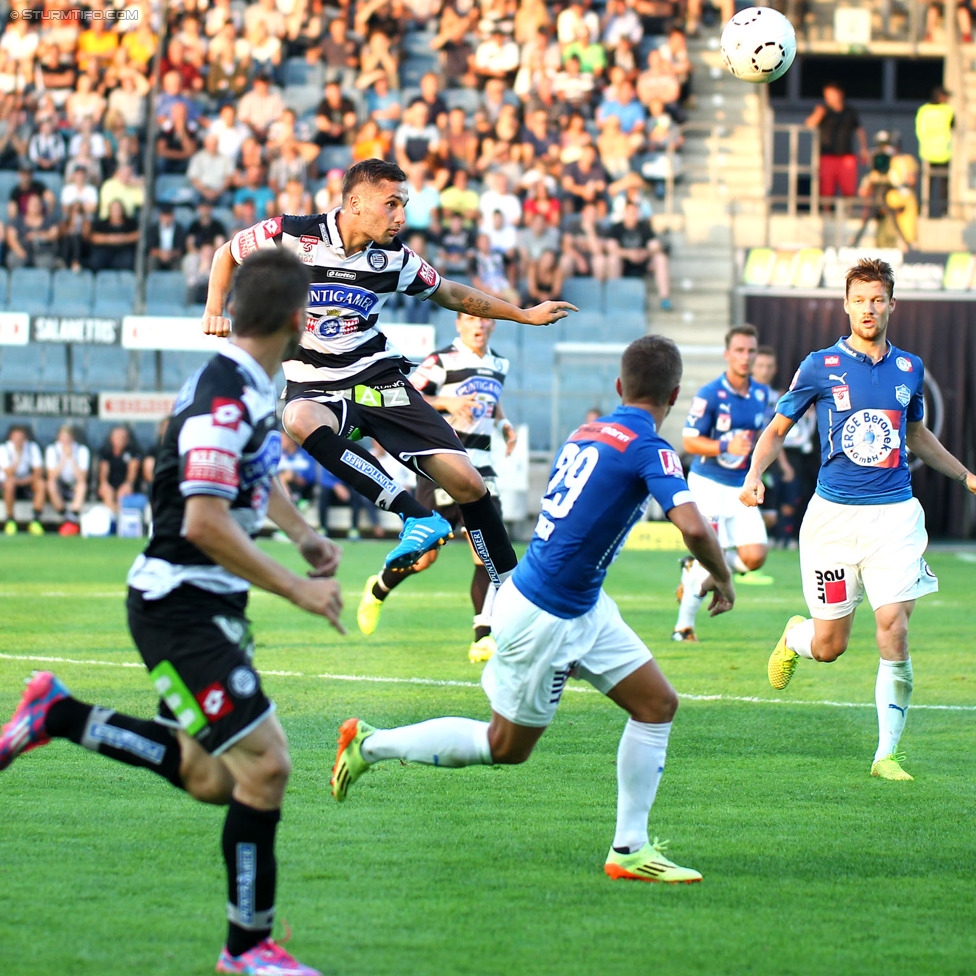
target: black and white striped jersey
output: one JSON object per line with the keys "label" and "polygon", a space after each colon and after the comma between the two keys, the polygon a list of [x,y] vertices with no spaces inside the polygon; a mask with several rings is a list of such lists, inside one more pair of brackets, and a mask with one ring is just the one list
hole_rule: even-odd
{"label": "black and white striped jersey", "polygon": [[325,389],[348,389],[392,368],[403,369],[407,362],[378,327],[379,312],[391,296],[398,292],[427,299],[440,286],[441,276],[424,259],[396,239],[386,248],[372,243],[364,250],[346,257],[336,222],[338,208],[327,213],[307,216],[284,215],[270,218],[237,233],[231,241],[231,253],[237,263],[261,248],[280,247],[293,253],[310,269],[312,281],[309,291],[306,323],[297,358],[282,364],[287,381],[298,383],[313,383]]}
{"label": "black and white striped jersey", "polygon": [[275,419],[275,386],[258,363],[240,347],[230,343],[190,378],[181,389],[157,457],[152,495],[153,533],[145,552],[136,559],[127,579],[130,586],[143,592],[145,599],[159,599],[185,582],[215,593],[245,592],[250,584],[213,561],[182,535],[187,497],[210,494],[230,501],[230,514],[250,537],[257,535],[265,519],[271,485],[281,453],[281,440]]}
{"label": "black and white striped jersey", "polygon": [[451,345],[431,353],[410,377],[411,384],[423,394],[429,396],[466,396],[474,394],[477,398],[470,422],[453,416],[445,415],[471,457],[472,463],[476,468],[491,467],[490,445],[497,407],[509,368],[509,361],[490,348],[482,358],[457,338]]}

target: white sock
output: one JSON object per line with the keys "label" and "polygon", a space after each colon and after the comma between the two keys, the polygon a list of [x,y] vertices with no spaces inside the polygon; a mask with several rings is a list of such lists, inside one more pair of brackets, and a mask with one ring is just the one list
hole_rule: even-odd
{"label": "white sock", "polygon": [[684,589],[677,620],[674,627],[675,631],[687,629],[694,627],[696,617],[703,603],[705,598],[698,595],[702,584],[709,574],[696,559],[683,575]]}
{"label": "white sock", "polygon": [[378,729],[362,742],[362,756],[369,763],[395,758],[437,766],[456,768],[478,764],[493,764],[488,741],[488,723],[457,717],[443,717],[395,729]]}
{"label": "white sock", "polygon": [[648,842],[648,818],[664,768],[668,742],[672,723],[656,724],[639,723],[629,718],[620,741],[617,756],[617,779],[618,785],[616,830],[612,847],[634,853]]}
{"label": "white sock", "polygon": [[892,661],[880,660],[875,693],[879,724],[879,742],[875,760],[885,758],[895,753],[907,719],[907,711],[911,697],[913,685],[913,671],[911,659],[904,661]]}
{"label": "white sock", "polygon": [[496,587],[489,585],[484,600],[481,610],[473,617],[473,623],[474,629],[482,626],[491,628],[492,624],[492,611],[497,591]]}
{"label": "white sock", "polygon": [[786,646],[802,657],[813,660],[812,643],[814,636],[814,622],[812,618],[808,618],[786,631]]}
{"label": "white sock", "polygon": [[726,562],[732,571],[739,574],[745,574],[751,571],[747,565],[743,561],[736,550],[725,550],[725,556]]}

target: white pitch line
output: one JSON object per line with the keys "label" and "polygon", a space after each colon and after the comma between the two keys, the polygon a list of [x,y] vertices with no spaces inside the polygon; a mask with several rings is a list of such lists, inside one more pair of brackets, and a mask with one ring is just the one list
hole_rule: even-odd
{"label": "white pitch line", "polygon": [[[481,687],[479,682],[445,679],[339,674],[326,672],[314,674],[296,671],[273,669],[259,669],[263,675],[307,679],[312,678],[330,681],[339,681],[355,683],[404,684],[423,686],[477,689]],[[693,694],[679,693],[678,697],[688,701],[708,702],[717,701],[767,705],[819,706],[841,708],[876,708],[875,704],[867,702],[847,702],[828,700],[806,700],[770,699],[753,696],[737,696],[722,694]],[[71,665],[129,668],[145,668],[141,662],[110,661],[92,659],[76,659],[57,656],[0,654],[2,660]],[[910,708],[917,710],[976,712],[976,705],[913,704]],[[565,692],[592,694],[598,693],[592,687],[579,685],[566,685]]]}

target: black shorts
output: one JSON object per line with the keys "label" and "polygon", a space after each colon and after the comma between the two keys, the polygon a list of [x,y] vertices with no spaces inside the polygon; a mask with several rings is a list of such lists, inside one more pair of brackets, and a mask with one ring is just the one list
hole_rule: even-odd
{"label": "black shorts", "polygon": [[284,397],[287,402],[298,399],[313,400],[327,406],[338,418],[340,436],[354,440],[364,437],[372,437],[391,455],[423,475],[416,461],[423,456],[447,453],[466,455],[465,450],[455,432],[446,421],[405,378],[391,371],[366,385],[360,385],[348,390],[327,390],[317,383],[286,383]]}
{"label": "black shorts", "polygon": [[[453,530],[457,530],[463,523],[460,507],[445,490],[436,486],[432,481],[419,481],[414,493],[416,500],[421,504],[441,514],[451,525]],[[499,516],[502,517],[502,506],[497,492],[496,473],[491,466],[476,468],[482,476],[490,494],[491,500]]]}
{"label": "black shorts", "polygon": [[275,710],[272,702],[265,696],[251,662],[254,646],[250,622],[244,614],[248,594],[216,594],[185,584],[159,600],[145,600],[141,591],[129,588],[127,606],[130,631],[160,696],[157,721],[191,734],[209,754],[219,755],[254,729]]}

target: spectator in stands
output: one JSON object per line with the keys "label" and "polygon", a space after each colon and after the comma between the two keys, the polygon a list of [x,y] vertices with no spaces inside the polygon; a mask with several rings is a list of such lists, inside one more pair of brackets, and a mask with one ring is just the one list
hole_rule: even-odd
{"label": "spectator in stands", "polygon": [[251,164],[245,170],[244,184],[235,191],[233,199],[233,207],[236,217],[242,213],[241,206],[247,199],[252,201],[258,219],[264,219],[273,215],[274,211],[275,197],[274,193],[267,184],[265,168],[261,166]]}
{"label": "spectator in stands", "polygon": [[464,108],[457,107],[449,111],[447,127],[440,145],[440,154],[455,174],[461,171],[472,172],[478,155],[479,142],[478,137],[469,126]]}
{"label": "spectator in stands", "polygon": [[285,36],[287,29],[285,16],[278,7],[275,0],[257,0],[257,2],[249,4],[245,7],[243,26],[246,34],[253,30],[255,23],[262,22],[270,34],[280,38]]}
{"label": "spectator in stands", "polygon": [[352,144],[357,124],[357,115],[355,106],[351,100],[343,94],[338,82],[330,81],[324,87],[324,96],[316,109],[314,142],[320,147]]}
{"label": "spectator in stands", "polygon": [[683,144],[683,136],[673,117],[668,111],[662,100],[655,98],[649,102],[646,130],[646,147],[649,152],[666,152],[670,150],[680,150]]}
{"label": "spectator in stands", "polygon": [[286,432],[281,433],[281,454],[277,469],[278,480],[292,501],[304,511],[312,502],[317,479],[317,463]]}
{"label": "spectator in stands", "polygon": [[480,203],[481,220],[479,229],[485,233],[490,233],[492,226],[494,213],[500,210],[504,217],[504,223],[513,227],[520,226],[522,219],[522,206],[518,196],[511,192],[507,177],[500,171],[487,172],[485,181],[487,189],[481,194]]}
{"label": "spectator in stands", "polygon": [[591,9],[587,9],[588,5],[580,0],[573,0],[558,15],[556,21],[556,31],[559,44],[562,48],[575,41],[579,35],[580,24],[586,26],[589,39],[595,41],[600,37],[600,23],[598,14]]}
{"label": "spectator in stands", "polygon": [[607,171],[597,157],[597,149],[591,142],[581,146],[579,159],[563,168],[562,188],[572,209],[578,212],[584,204],[597,202],[605,199],[608,185],[610,181]]}
{"label": "spectator in stands", "polygon": [[474,5],[462,4],[455,0],[444,0],[437,32],[431,43],[432,50],[443,52],[443,66],[446,83],[452,87],[475,87],[477,80],[473,72],[473,61],[474,51],[467,37],[478,20],[478,8]]}
{"label": "spectator in stands", "polygon": [[206,78],[206,92],[220,107],[241,97],[247,89],[250,79],[251,61],[246,44],[239,44],[232,24],[228,22],[211,44],[208,54],[208,68]]}
{"label": "spectator in stands", "polygon": [[35,70],[35,84],[54,99],[55,106],[62,107],[74,90],[77,79],[77,72],[73,60],[61,54],[56,44],[50,41],[40,44]]}
{"label": "spectator in stands", "polygon": [[155,56],[158,45],[158,39],[152,27],[151,19],[146,12],[140,12],[135,28],[125,33],[121,41],[121,46],[128,54],[130,66],[146,77],[149,73],[151,60]]}
{"label": "spectator in stands", "polygon": [[28,79],[33,76],[35,58],[38,50],[40,39],[38,32],[30,29],[31,22],[23,18],[9,20],[6,24],[3,34],[0,38],[0,51],[15,62],[17,71]]}
{"label": "spectator in stands", "polygon": [[473,227],[480,219],[480,197],[477,191],[469,186],[468,170],[460,166],[455,170],[450,184],[441,191],[439,206],[443,219],[455,213],[460,216],[465,227]]}
{"label": "spectator in stands", "polygon": [[626,40],[636,47],[641,43],[644,35],[643,26],[639,16],[635,11],[633,2],[628,4],[627,0],[608,0],[602,23],[602,37],[603,43],[609,52],[614,52],[621,40]]}
{"label": "spectator in stands", "polygon": [[197,305],[205,304],[215,249],[212,245],[203,244],[194,251],[186,254],[181,264],[186,284],[186,304]]}
{"label": "spectator in stands", "polygon": [[440,152],[441,137],[438,128],[428,121],[428,108],[425,102],[419,98],[411,102],[404,114],[403,121],[394,134],[393,147],[397,163],[405,170],[412,163],[421,162],[427,159],[429,155]]}
{"label": "spectator in stands", "polygon": [[143,486],[151,500],[156,464],[162,446],[162,442],[169,424],[169,418],[165,417],[159,423],[157,429],[157,436],[154,443],[145,453],[143,457],[140,472]]}
{"label": "spectator in stands", "polygon": [[342,183],[344,171],[338,168],[333,168],[327,172],[324,184],[317,192],[314,199],[315,211],[321,213],[325,213],[335,209],[342,204]]}
{"label": "spectator in stands", "polygon": [[[357,495],[361,500],[362,496],[355,493],[325,468],[319,465],[317,474],[318,484],[318,498],[317,507],[320,529],[323,535],[328,535],[328,527],[329,511],[334,504],[352,504],[352,495]],[[359,508],[357,506],[351,525],[357,525]]]}
{"label": "spectator in stands", "polygon": [[562,266],[564,277],[579,276],[590,276],[604,282],[609,276],[609,261],[607,241],[598,217],[596,204],[585,204],[578,214],[571,214],[566,217],[563,225],[562,248]]}
{"label": "spectator in stands", "polygon": [[356,87],[363,88],[371,86],[381,74],[385,74],[392,89],[398,87],[399,66],[397,57],[391,47],[391,38],[382,31],[376,30],[369,33],[366,46],[362,50],[360,60],[360,76],[356,83]]}
{"label": "spectator in stands", "polygon": [[648,219],[641,219],[639,207],[636,203],[629,201],[624,206],[622,219],[610,225],[608,232],[609,277],[644,277],[653,272],[662,310],[671,310],[669,260]]}
{"label": "spectator in stands", "polygon": [[552,228],[559,228],[562,214],[562,208],[560,200],[552,194],[550,187],[550,178],[545,175],[541,175],[530,183],[527,189],[523,210],[524,219],[530,222],[535,215],[540,215],[548,226]]}
{"label": "spectator in stands", "polygon": [[145,201],[145,190],[142,178],[136,176],[131,166],[126,164],[118,166],[114,175],[102,183],[99,192],[99,218],[103,220],[107,219],[111,204],[117,201],[121,203],[126,217],[134,217]]}
{"label": "spectator in stands", "polygon": [[604,77],[608,64],[606,51],[597,39],[591,37],[589,29],[584,23],[577,27],[576,36],[572,42],[563,48],[562,59],[564,64],[571,58],[578,59],[581,73],[593,77],[595,88],[599,85],[600,80]]}
{"label": "spectator in stands", "polygon": [[203,91],[204,79],[199,66],[186,57],[184,45],[178,37],[170,37],[166,47],[166,52],[161,64],[160,69],[163,74],[177,72],[180,76],[183,90],[190,94]]}
{"label": "spectator in stands", "polygon": [[386,137],[388,147],[392,141],[393,135],[401,118],[402,108],[400,93],[391,89],[388,76],[384,73],[378,75],[371,86],[367,89],[365,94],[366,110],[370,119],[374,120]]}
{"label": "spectator in stands", "polygon": [[182,259],[186,251],[186,231],[175,219],[174,209],[171,204],[161,203],[158,207],[158,219],[151,223],[148,229],[146,245],[147,249],[149,271],[167,271],[180,270]]}
{"label": "spectator in stands", "polygon": [[213,206],[210,201],[202,200],[198,203],[196,217],[187,229],[186,242],[186,250],[190,252],[195,251],[204,245],[210,245],[215,249],[229,239],[228,228],[213,215]]}
{"label": "spectator in stands", "polygon": [[[356,83],[359,66],[359,44],[348,34],[348,24],[346,18],[341,13],[329,22],[327,34],[321,41],[321,59],[326,68],[326,81],[337,81],[343,87],[350,87]],[[389,83],[388,75],[383,71],[382,76]]]}
{"label": "spectator in stands", "polygon": [[156,144],[157,167],[160,174],[186,174],[190,159],[198,151],[199,145],[197,138],[199,127],[196,122],[190,119],[184,104],[175,100],[170,109],[170,113],[167,118],[160,120]]}
{"label": "spectator in stands", "polygon": [[185,92],[180,74],[176,71],[169,71],[162,75],[161,84],[161,92],[156,104],[157,121],[161,123],[165,119],[170,118],[173,104],[180,103],[185,107],[187,118],[194,121],[198,121],[202,113],[199,104]]}
{"label": "spectator in stands", "polygon": [[461,212],[452,212],[446,217],[446,222],[436,240],[435,264],[446,275],[452,277],[459,275],[466,277],[470,274],[472,260],[474,256],[474,230],[464,222]]}
{"label": "spectator in stands", "polygon": [[[283,144],[280,151],[270,164],[267,177],[270,188],[277,193],[281,193],[288,182],[297,182],[302,189],[306,187],[308,180],[308,173],[305,161],[299,151],[298,144],[294,139]],[[297,213],[297,211],[283,210],[278,209],[277,213]]]}
{"label": "spectator in stands", "polygon": [[591,114],[590,107],[591,98],[595,87],[593,74],[582,72],[579,58],[571,55],[564,63],[562,68],[555,76],[553,80],[553,93],[556,98],[570,107],[574,111],[587,116]]}
{"label": "spectator in stands", "polygon": [[391,44],[398,45],[402,36],[406,22],[402,0],[363,0],[357,7],[353,27],[360,36],[368,37],[374,33],[380,33],[389,39]]}
{"label": "spectator in stands", "polygon": [[99,500],[113,512],[117,514],[123,499],[136,491],[139,480],[142,456],[128,428],[120,425],[112,428],[98,455],[97,493]]}
{"label": "spectator in stands", "polygon": [[427,72],[419,79],[420,99],[426,104],[428,111],[428,121],[436,126],[442,131],[446,128],[448,107],[441,95],[439,77],[433,72]]}
{"label": "spectator in stands", "polygon": [[514,15],[513,30],[513,36],[516,43],[522,47],[530,44],[541,35],[546,36],[554,27],[552,17],[544,0],[523,0],[518,5]]}
{"label": "spectator in stands", "polygon": [[134,270],[136,245],[139,238],[138,224],[134,218],[127,216],[121,200],[112,198],[108,207],[108,218],[92,221],[89,237],[91,247],[89,263],[93,271],[110,270]]}
{"label": "spectator in stands", "polygon": [[216,205],[225,202],[229,199],[228,193],[235,170],[234,162],[219,152],[219,140],[217,135],[209,131],[204,135],[203,146],[190,159],[186,172],[187,180],[197,194],[197,198],[209,200]]}
{"label": "spectator in stands", "polygon": [[[853,197],[857,190],[858,158],[866,166],[870,161],[866,135],[857,111],[847,105],[843,88],[835,82],[829,82],[823,86],[823,102],[817,105],[805,120],[806,127],[818,130],[820,141],[819,193],[823,199],[835,196]],[[859,143],[859,154],[854,153],[854,137]]]}
{"label": "spectator in stands", "polygon": [[231,24],[238,31],[243,29],[243,19],[239,9],[232,8],[230,0],[212,0],[211,4],[206,11],[204,22],[204,32],[207,37],[214,38],[221,32],[226,25]]}
{"label": "spectator in stands", "polygon": [[520,296],[509,280],[504,258],[501,252],[492,249],[490,235],[481,231],[476,238],[474,257],[472,263],[472,283],[474,287],[488,294],[516,305],[520,304]]}
{"label": "spectator in stands", "polygon": [[28,146],[28,159],[34,168],[43,172],[58,172],[62,170],[66,155],[66,148],[64,140],[60,133],[55,129],[55,120],[50,117],[45,117],[40,121],[37,131],[31,136]]}
{"label": "spectator in stands", "polygon": [[[75,64],[78,41],[80,34],[80,21],[71,17],[66,17],[62,14],[63,19],[51,20],[46,23],[42,32],[42,41],[46,40],[56,45],[62,57],[71,59],[71,64]],[[46,7],[60,11],[69,10],[69,0],[50,0]]]}
{"label": "spectator in stands", "polygon": [[32,535],[43,535],[43,528],[40,521],[45,499],[45,484],[42,454],[40,448],[32,438],[30,428],[22,424],[12,424],[8,430],[6,442],[0,446],[0,480],[5,508],[6,520],[4,527],[5,535],[17,534],[18,529],[14,514],[15,501],[22,499],[32,501],[33,517],[28,526],[28,532]]}
{"label": "spectator in stands", "polygon": [[28,162],[18,169],[18,182],[10,192],[7,207],[8,218],[11,222],[19,215],[26,213],[29,199],[34,196],[41,198],[45,212],[53,213],[56,203],[53,192],[43,183],[35,178],[33,167]]}
{"label": "spectator in stands", "polygon": [[611,116],[617,119],[620,131],[631,138],[635,150],[643,143],[647,120],[645,108],[637,98],[633,87],[628,80],[623,80],[616,88],[614,96],[601,102],[596,114],[597,125],[602,127]]}
{"label": "spectator in stands", "polygon": [[313,197],[306,187],[304,181],[294,178],[288,178],[277,196],[274,213],[298,215],[310,215],[313,211]]}
{"label": "spectator in stands", "polygon": [[621,131],[619,117],[610,114],[601,127],[596,143],[599,157],[611,180],[611,185],[631,172],[631,161],[637,148],[634,139]]}
{"label": "spectator in stands", "polygon": [[657,99],[670,109],[677,111],[681,88],[671,64],[664,57],[661,48],[652,48],[647,55],[647,67],[638,76],[636,90],[640,103],[649,107],[652,101]]}
{"label": "spectator in stands", "polygon": [[73,129],[79,129],[84,119],[90,119],[96,127],[100,124],[107,105],[106,99],[95,89],[89,76],[83,74],[78,77],[75,90],[67,99],[65,103],[65,113],[68,126]]}
{"label": "spectator in stands", "polygon": [[930,99],[918,109],[915,119],[915,128],[919,149],[919,157],[928,163],[931,169],[929,177],[929,217],[936,218],[945,216],[948,210],[949,168],[952,154],[952,133],[954,125],[954,111],[949,102],[949,93],[941,86],[936,86],[932,91]]}
{"label": "spectator in stands", "polygon": [[175,36],[183,45],[185,58],[199,69],[202,69],[206,59],[209,41],[203,33],[199,17],[188,12],[180,20],[180,29]]}
{"label": "spectator in stands", "polygon": [[88,261],[88,240],[94,211],[88,211],[79,199],[67,205],[62,204],[62,218],[60,226],[60,255],[62,262],[71,270],[78,273]]}
{"label": "spectator in stands", "polygon": [[98,207],[98,190],[88,177],[88,171],[85,166],[74,165],[68,168],[67,180],[61,189],[60,202],[61,209],[65,210],[74,204],[79,203],[87,215],[93,216]]}
{"label": "spectator in stands", "polygon": [[123,119],[128,130],[134,133],[143,129],[147,120],[147,97],[150,87],[149,80],[133,67],[129,67],[119,73],[119,86],[110,92],[107,102],[107,113],[117,112]]}
{"label": "spectator in stands", "polygon": [[266,24],[259,19],[253,25],[246,38],[250,53],[250,60],[255,70],[268,75],[279,85],[282,81],[282,61],[283,55],[281,38],[269,33]]}
{"label": "spectator in stands", "polygon": [[660,48],[662,56],[669,64],[671,71],[679,85],[679,101],[683,103],[691,96],[691,81],[692,67],[688,51],[686,33],[678,26],[673,26],[668,34],[666,45]]}
{"label": "spectator in stands", "polygon": [[506,104],[510,104],[507,95],[507,87],[504,81],[500,79],[489,79],[485,84],[480,103],[480,107],[487,117],[489,124],[493,127],[497,122]]}
{"label": "spectator in stands", "polygon": [[498,27],[492,30],[490,35],[478,45],[475,51],[473,67],[479,82],[484,84],[490,79],[496,79],[510,85],[519,67],[520,55],[518,44]]}
{"label": "spectator in stands", "polygon": [[77,51],[77,62],[79,70],[84,74],[92,67],[99,71],[107,69],[112,62],[119,44],[119,35],[108,28],[106,21],[100,17],[86,21],[89,26],[78,36]]}
{"label": "spectator in stands", "polygon": [[76,132],[71,136],[67,149],[67,158],[72,160],[83,159],[89,166],[93,165],[99,174],[104,172],[105,161],[112,155],[112,146],[102,131],[98,130],[93,120],[89,117],[84,117]]}
{"label": "spectator in stands", "polygon": [[218,151],[232,162],[236,164],[239,158],[242,145],[251,134],[249,127],[237,119],[235,105],[231,103],[225,103],[220,108],[217,118],[211,121],[208,127],[208,133],[216,135],[218,140]]}
{"label": "spectator in stands", "polygon": [[544,161],[547,166],[552,166],[558,161],[559,149],[558,133],[550,127],[548,112],[542,107],[526,113],[524,125],[520,134],[521,158],[525,166],[531,166],[536,159]]}
{"label": "spectator in stands", "polygon": [[238,119],[248,125],[259,140],[263,142],[270,124],[281,115],[285,108],[280,92],[271,88],[271,77],[266,73],[260,73],[254,77],[253,87],[240,100],[237,111]]}
{"label": "spectator in stands", "polygon": [[420,232],[427,241],[438,233],[440,213],[440,193],[430,177],[430,173],[425,162],[410,163],[407,169],[409,198],[405,210],[405,227],[407,232]]}
{"label": "spectator in stands", "polygon": [[32,131],[32,127],[23,108],[21,97],[12,93],[0,94],[0,169],[15,169],[21,164],[26,164],[27,147]]}
{"label": "spectator in stands", "polygon": [[306,165],[310,166],[318,160],[319,148],[312,140],[312,127],[306,120],[298,120],[294,109],[286,109],[269,127],[264,149],[268,161],[276,159],[285,144],[292,144]]}
{"label": "spectator in stands", "polygon": [[78,442],[73,427],[67,424],[60,427],[55,442],[49,445],[45,452],[45,464],[47,480],[47,494],[52,506],[63,521],[58,532],[63,536],[78,535],[80,531],[80,516],[87,494],[90,465],[90,452],[87,446]]}
{"label": "spectator in stands", "polygon": [[[562,290],[563,272],[559,266],[560,234],[557,228],[551,224],[544,213],[536,210],[527,219],[527,226],[518,231],[518,247],[519,269],[524,276],[525,292],[533,306],[541,301],[558,300]],[[557,297],[537,299],[533,296],[544,294]]]}
{"label": "spectator in stands", "polygon": [[60,227],[52,212],[45,213],[42,199],[37,195],[28,197],[26,213],[18,214],[6,228],[7,268],[28,267],[54,269],[59,255]]}
{"label": "spectator in stands", "polygon": [[368,117],[356,134],[351,149],[353,163],[372,158],[385,159],[389,148],[389,139],[382,133],[376,120]]}

